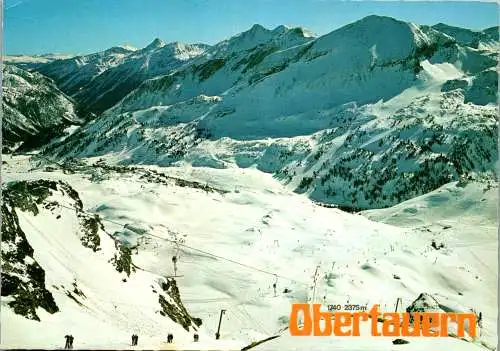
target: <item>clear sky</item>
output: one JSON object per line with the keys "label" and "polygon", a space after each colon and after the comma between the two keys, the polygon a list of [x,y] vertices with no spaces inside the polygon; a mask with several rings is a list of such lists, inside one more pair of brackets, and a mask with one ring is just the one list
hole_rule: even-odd
{"label": "clear sky", "polygon": [[201,42],[213,44],[245,30],[257,22],[271,29],[281,24],[305,27],[320,35],[371,14],[384,15],[421,24],[435,24],[439,22],[475,29],[481,29],[498,25],[498,7],[497,3],[473,2],[433,2],[306,0],[4,0],[4,54],[70,53],[77,54],[99,51],[115,45],[128,44],[137,47],[143,47],[157,37],[167,42],[176,41],[191,43]]}

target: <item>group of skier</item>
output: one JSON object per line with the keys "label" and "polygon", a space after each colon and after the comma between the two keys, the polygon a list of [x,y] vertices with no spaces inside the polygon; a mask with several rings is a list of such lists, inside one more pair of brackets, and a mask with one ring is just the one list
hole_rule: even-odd
{"label": "group of skier", "polygon": [[[65,338],[66,340],[65,349],[71,349],[73,348],[73,344],[74,338],[72,335],[66,335]],[[136,346],[138,343],[138,335],[134,334],[132,334],[132,346]],[[482,327],[482,314],[480,311],[478,315],[476,312],[477,317],[478,316],[477,320],[477,324],[481,327]],[[167,336],[167,343],[173,343],[173,335],[174,334],[170,333]],[[199,340],[199,336],[196,332],[194,335],[194,342],[198,342]],[[275,284],[273,284],[273,287],[275,287]]]}
{"label": "group of skier", "polygon": [[71,349],[73,348],[73,344],[74,338],[72,335],[65,335],[66,342],[65,345],[65,349]]}
{"label": "group of skier", "polygon": [[[132,336],[132,346],[136,346],[138,343],[138,335],[134,334]],[[170,332],[167,336],[167,343],[173,343],[173,334],[171,333]],[[198,342],[199,340],[199,335],[196,333],[195,332],[193,339],[194,337],[194,342]]]}
{"label": "group of skier", "polygon": [[[65,335],[66,343],[64,348],[67,349],[73,349],[73,343],[74,337],[71,335]],[[132,346],[137,346],[138,344],[138,335],[136,334],[132,334]],[[173,343],[173,334],[169,333],[167,337],[167,343]],[[199,340],[199,336],[196,332],[194,335],[194,342],[198,342]]]}

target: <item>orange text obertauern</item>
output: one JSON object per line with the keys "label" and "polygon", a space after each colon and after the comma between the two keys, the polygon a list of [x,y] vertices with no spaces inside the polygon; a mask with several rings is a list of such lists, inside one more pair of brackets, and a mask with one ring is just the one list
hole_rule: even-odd
{"label": "orange text obertauern", "polygon": [[[476,338],[476,315],[472,313],[440,313],[436,312],[388,313],[379,314],[378,305],[374,305],[369,312],[337,312],[321,311],[321,304],[293,303],[289,323],[289,329],[292,336],[360,336],[359,323],[371,319],[371,336],[377,336],[436,337],[448,337],[448,322],[455,322],[457,326],[456,337],[463,337],[465,333],[465,322],[468,321],[468,335]],[[302,311],[303,323],[299,323],[299,315]],[[378,329],[378,322],[382,322],[382,329]]]}

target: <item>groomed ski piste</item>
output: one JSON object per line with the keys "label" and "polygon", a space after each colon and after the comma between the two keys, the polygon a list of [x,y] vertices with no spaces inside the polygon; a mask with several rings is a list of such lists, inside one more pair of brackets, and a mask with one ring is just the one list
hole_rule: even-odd
{"label": "groomed ski piste", "polygon": [[[16,208],[19,223],[34,251],[33,257],[45,271],[45,286],[52,294],[60,311],[50,314],[40,307],[36,311],[41,321],[30,320],[14,312],[7,305],[9,298],[1,298],[1,345],[3,349],[20,348],[63,349],[65,334],[74,335],[74,349],[135,349],[129,344],[132,333],[140,335],[137,349],[167,349],[239,350],[253,342],[275,335],[279,337],[256,346],[255,350],[462,350],[495,349],[497,342],[497,218],[498,186],[492,183],[448,184],[430,193],[399,204],[392,208],[352,214],[316,205],[304,195],[295,194],[270,175],[251,168],[218,169],[184,166],[168,168],[145,166],[117,171],[101,167],[97,158],[88,159],[71,174],[48,162],[30,161],[29,156],[4,156],[2,170],[2,185],[17,181],[51,180],[64,182],[77,192],[84,212],[99,215],[103,226],[98,231],[101,250],[94,252],[82,243],[74,199],[59,187],[38,206],[38,215]],[[411,342],[405,345],[392,345],[393,337],[371,337],[370,323],[362,324],[360,337],[291,337],[287,329],[291,303],[312,301],[314,274],[317,267],[319,273],[315,291],[315,303],[380,305],[382,311],[392,312],[397,298],[402,298],[404,309],[422,293],[429,294],[450,311],[482,311],[483,325],[478,338],[404,338]],[[194,328],[187,331],[179,324],[160,314],[161,281],[174,275],[171,257],[178,256],[176,281],[182,302],[191,316],[202,318],[199,343],[192,343]],[[109,260],[116,251],[115,240],[128,243],[133,248],[131,258],[137,269],[128,276],[118,272]],[[214,340],[221,308],[227,310],[222,319],[220,340]],[[431,246],[432,240],[445,245],[438,251]],[[166,342],[168,332],[175,336],[172,345]],[[186,184],[175,183],[174,178],[186,180]],[[272,287],[275,281],[278,287],[276,297]],[[195,182],[207,188],[189,186]],[[67,291],[80,292],[69,297]],[[173,244],[181,238],[182,245]]]}

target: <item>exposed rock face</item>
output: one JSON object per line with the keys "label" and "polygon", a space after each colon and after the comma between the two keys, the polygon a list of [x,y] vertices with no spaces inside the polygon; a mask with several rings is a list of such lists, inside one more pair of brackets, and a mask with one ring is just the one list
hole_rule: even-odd
{"label": "exposed rock face", "polygon": [[183,305],[181,300],[180,295],[175,279],[167,277],[166,282],[161,282],[161,288],[166,294],[166,296],[161,294],[159,296],[159,302],[162,307],[162,311],[159,312],[164,316],[166,315],[177,323],[182,325],[188,332],[190,327],[192,327],[196,330],[202,323],[202,319],[191,317]]}
{"label": "exposed rock face", "polygon": [[35,183],[28,183],[22,182],[14,184],[2,191],[2,232],[1,253],[2,257],[1,296],[10,300],[8,304],[14,312],[27,318],[39,321],[40,319],[36,312],[37,307],[41,307],[51,314],[60,311],[52,295],[45,287],[45,271],[32,256],[34,252],[28,241],[24,232],[20,226],[16,210],[31,211],[35,216],[38,212],[38,206],[50,193],[50,189],[54,188],[56,183],[42,181]]}
{"label": "exposed rock face", "polygon": [[61,135],[66,127],[81,122],[75,113],[72,100],[59,90],[51,80],[35,72],[29,72],[14,66],[4,65],[3,69],[2,104],[3,111],[2,130],[3,152],[8,152],[17,148],[28,149],[40,146],[47,142],[54,137]]}

